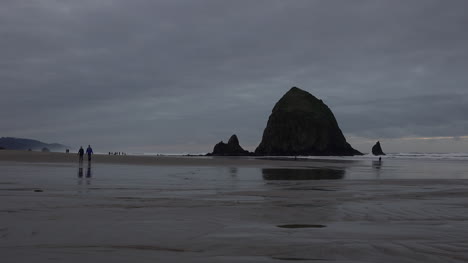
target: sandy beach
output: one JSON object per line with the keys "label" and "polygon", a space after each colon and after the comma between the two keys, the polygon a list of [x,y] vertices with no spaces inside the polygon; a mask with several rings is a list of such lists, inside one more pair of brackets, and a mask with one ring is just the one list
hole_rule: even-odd
{"label": "sandy beach", "polygon": [[[276,161],[266,159],[239,157],[216,157],[194,156],[148,156],[118,155],[95,154],[92,159],[93,163],[123,164],[134,165],[148,165],[171,166],[254,166],[258,167],[263,166],[267,167],[272,166],[297,166],[297,162],[291,161],[281,161],[280,164]],[[0,150],[0,161],[30,162],[33,163],[73,163],[78,162],[78,155],[74,153],[43,152],[6,150]]]}
{"label": "sandy beach", "polygon": [[78,164],[76,154],[0,151],[0,250],[3,262],[84,262],[296,262],[468,262],[468,211],[468,177],[464,162],[413,160],[384,160],[381,164],[371,160],[354,161],[336,160],[281,161],[240,158],[161,157],[143,156],[116,156],[96,155],[92,163]]}

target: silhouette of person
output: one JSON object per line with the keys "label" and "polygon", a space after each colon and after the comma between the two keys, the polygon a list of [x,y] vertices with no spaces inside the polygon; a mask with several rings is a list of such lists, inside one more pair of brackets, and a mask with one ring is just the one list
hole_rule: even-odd
{"label": "silhouette of person", "polygon": [[80,148],[78,152],[79,157],[79,161],[82,162],[83,160],[84,150],[81,145]]}
{"label": "silhouette of person", "polygon": [[91,161],[91,156],[93,153],[93,151],[90,145],[88,145],[88,147],[86,151],[86,152],[88,156],[88,161]]}

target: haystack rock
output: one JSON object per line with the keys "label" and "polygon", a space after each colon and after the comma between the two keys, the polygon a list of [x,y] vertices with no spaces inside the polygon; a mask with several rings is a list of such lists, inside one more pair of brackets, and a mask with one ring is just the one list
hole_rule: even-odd
{"label": "haystack rock", "polygon": [[242,148],[239,143],[239,141],[236,135],[235,134],[230,137],[230,138],[227,144],[222,141],[220,143],[216,144],[211,155],[218,156],[241,156],[250,155],[250,153]]}
{"label": "haystack rock", "polygon": [[375,155],[379,156],[380,155],[385,155],[385,154],[382,149],[379,141],[377,141],[377,142],[372,148],[372,154]]}
{"label": "haystack rock", "polygon": [[342,156],[363,155],[360,152],[352,148],[343,135],[331,110],[323,102],[307,92],[296,87],[293,87],[277,102],[273,109],[263,134],[262,141],[255,151],[256,155],[285,156],[308,155],[333,155]]}

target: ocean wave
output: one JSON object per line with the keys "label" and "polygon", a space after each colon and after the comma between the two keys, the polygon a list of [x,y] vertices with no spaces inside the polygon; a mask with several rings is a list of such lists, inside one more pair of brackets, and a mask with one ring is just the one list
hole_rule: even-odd
{"label": "ocean wave", "polygon": [[[381,157],[384,159],[414,159],[435,160],[464,160],[468,161],[468,153],[389,153]],[[300,158],[317,159],[330,159],[361,160],[372,159],[374,160],[379,157],[372,154],[366,154],[362,156],[344,156],[346,157],[338,156],[305,156]]]}
{"label": "ocean wave", "polygon": [[[381,157],[384,159],[412,159],[435,160],[457,160],[468,161],[468,153],[419,153],[414,152],[410,153],[389,153]],[[298,158],[331,160],[375,160],[380,157],[370,154],[366,154],[361,156],[297,156]],[[129,155],[144,156],[186,156],[190,154],[186,153],[133,153]],[[294,159],[294,156],[262,156],[261,159],[266,157],[274,159],[277,158],[286,159]],[[194,154],[189,155],[196,156],[204,156],[204,153],[198,153]],[[251,158],[258,158],[256,157],[248,157]]]}

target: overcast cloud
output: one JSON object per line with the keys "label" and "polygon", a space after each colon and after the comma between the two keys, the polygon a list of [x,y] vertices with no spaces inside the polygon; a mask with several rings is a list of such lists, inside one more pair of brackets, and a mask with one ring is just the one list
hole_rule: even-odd
{"label": "overcast cloud", "polygon": [[[91,144],[100,152],[121,150],[139,152],[208,152],[216,142],[227,139],[235,132],[243,145],[251,151],[258,145],[273,105],[292,86],[297,86],[324,100],[331,108],[348,140],[360,150],[366,152],[376,139],[385,140],[390,151],[467,151],[468,107],[468,14],[468,1],[462,0],[241,0],[232,1],[224,0],[131,0],[1,0],[0,8],[0,136],[26,137],[75,146]],[[423,144],[416,140],[398,141],[410,137],[448,137],[434,147],[430,142]]]}

